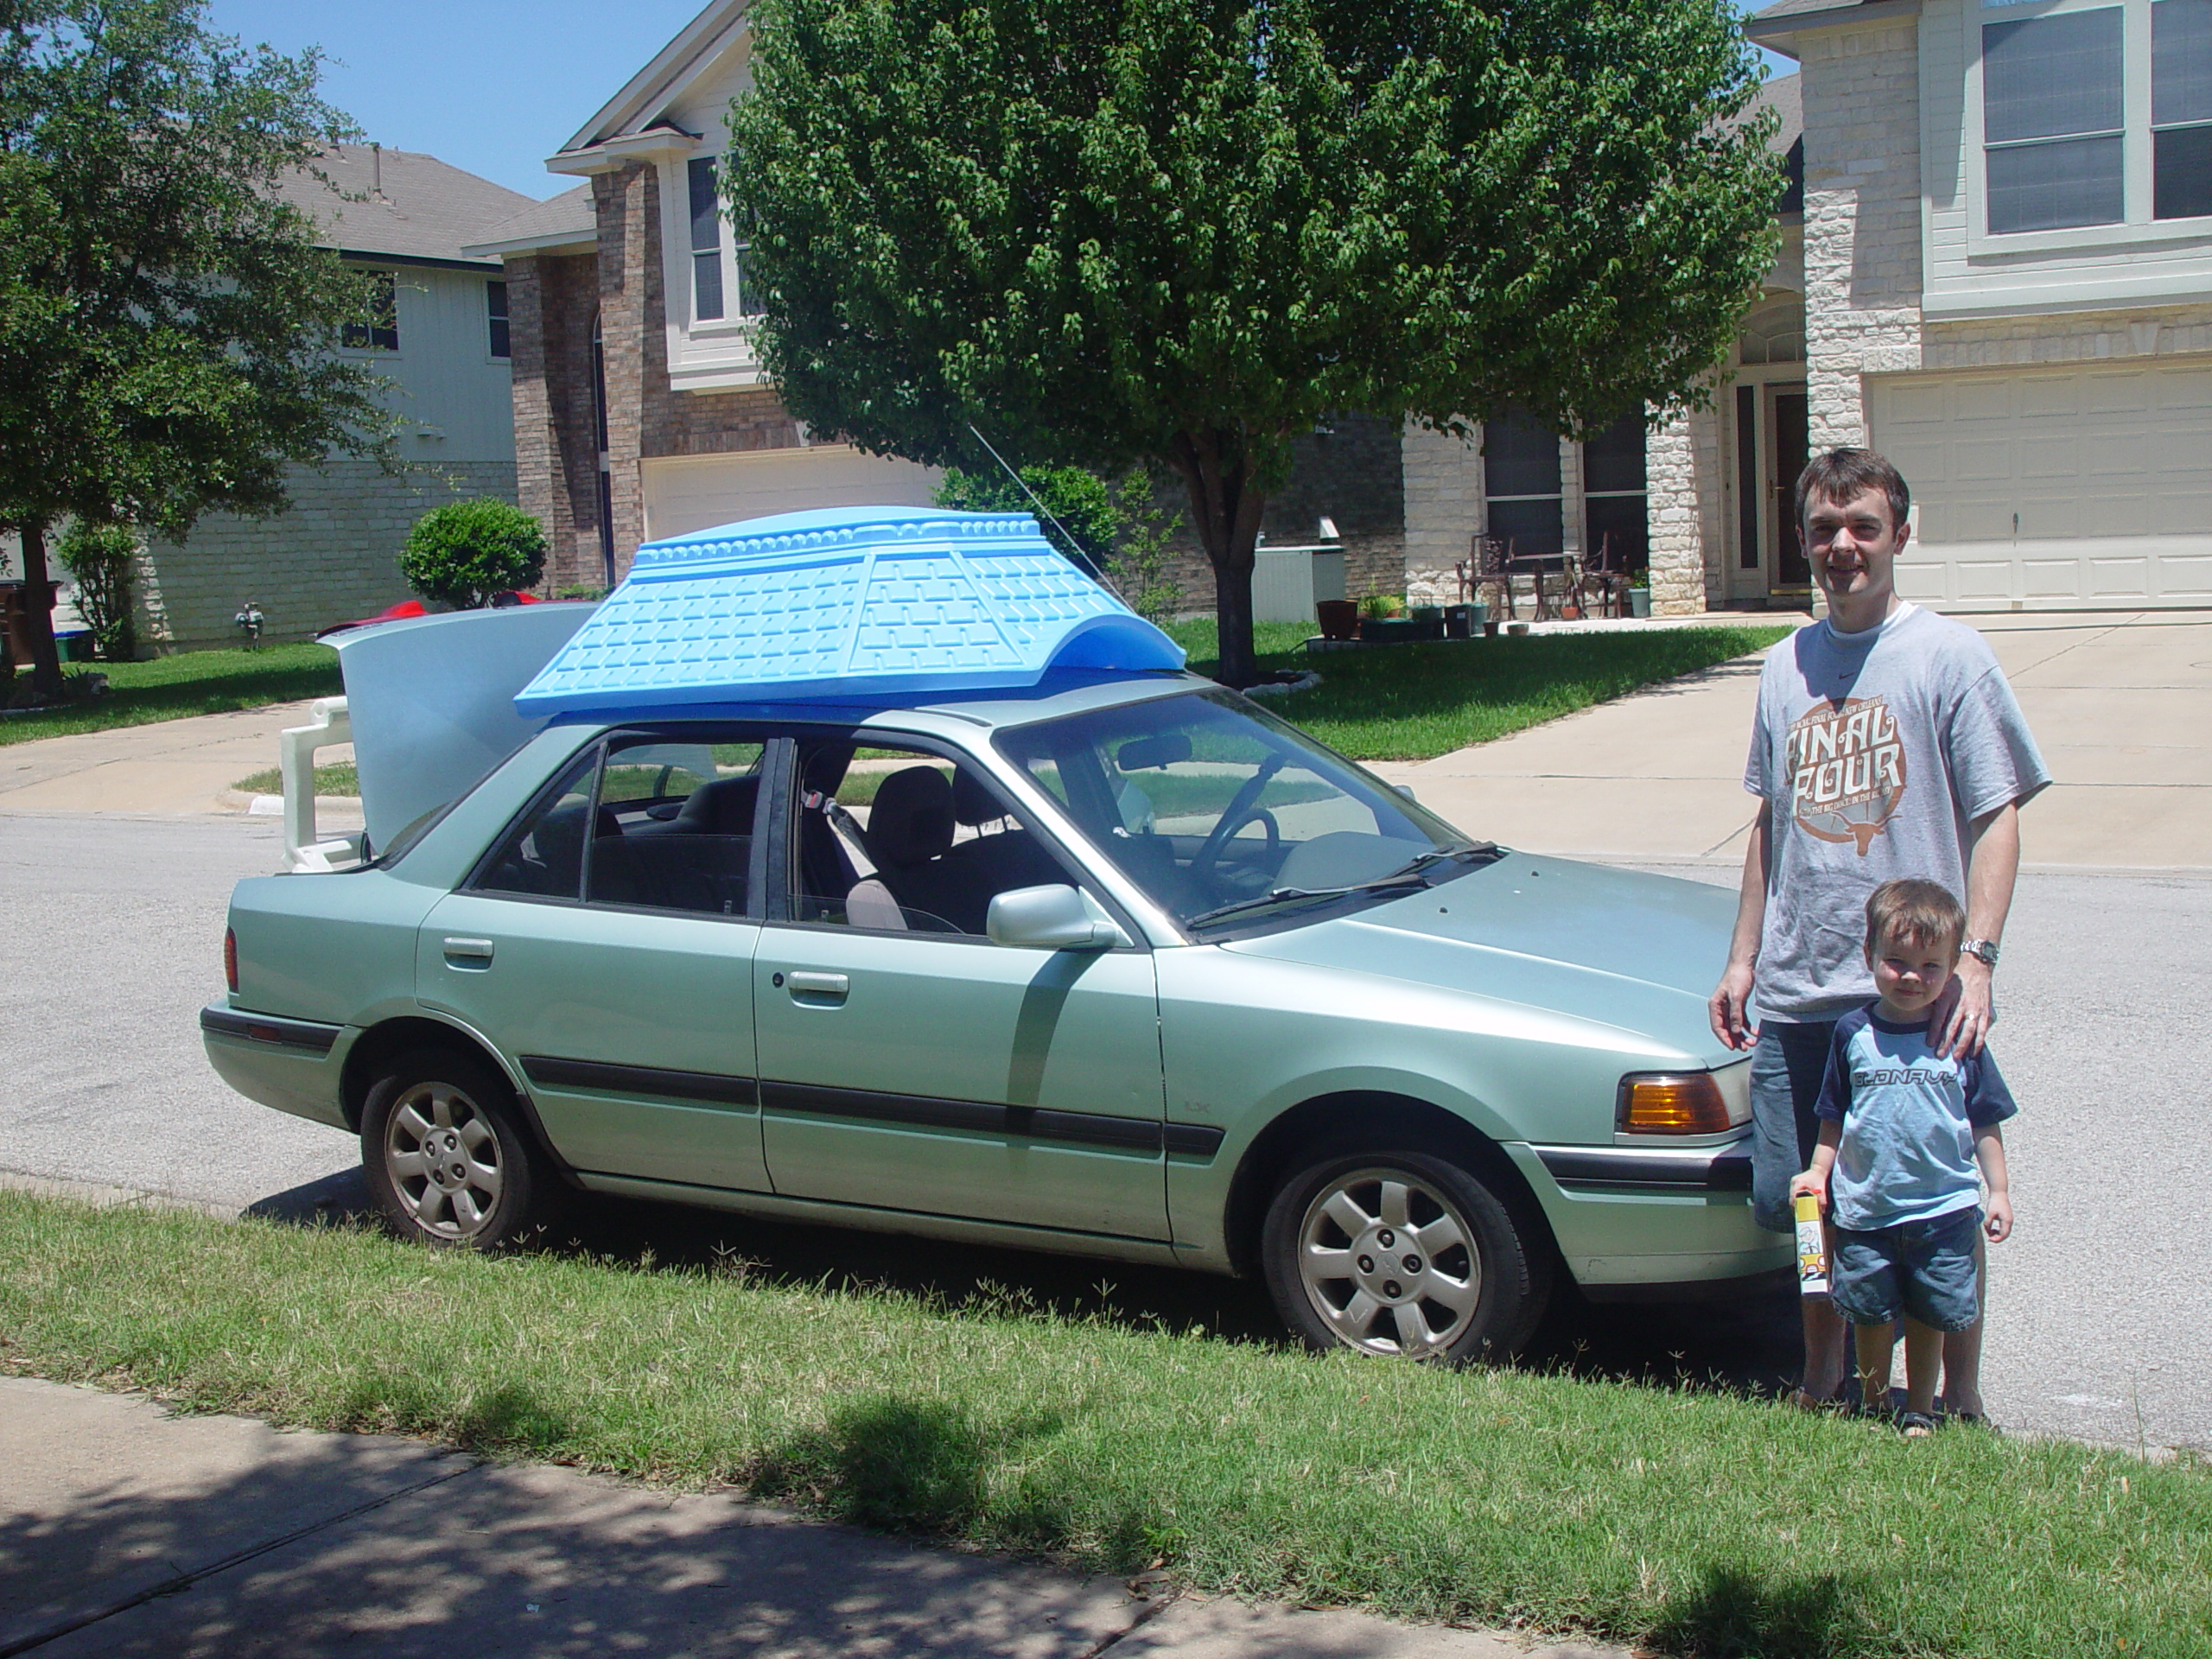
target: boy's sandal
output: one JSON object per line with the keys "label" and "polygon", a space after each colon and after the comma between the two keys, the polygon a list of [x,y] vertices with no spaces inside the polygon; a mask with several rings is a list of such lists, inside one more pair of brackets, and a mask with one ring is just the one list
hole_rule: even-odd
{"label": "boy's sandal", "polygon": [[1897,1429],[1906,1438],[1924,1438],[1933,1433],[1936,1427],[1935,1420],[1926,1413],[1908,1409],[1897,1414],[1895,1420]]}
{"label": "boy's sandal", "polygon": [[2002,1438],[2002,1430],[1983,1413],[1955,1410],[1946,1413],[1942,1421],[1947,1425],[1976,1429],[1993,1438]]}
{"label": "boy's sandal", "polygon": [[1846,1402],[1838,1395],[1832,1395],[1825,1399],[1815,1397],[1802,1388],[1793,1389],[1789,1397],[1790,1404],[1799,1410],[1810,1413],[1840,1413],[1846,1410]]}

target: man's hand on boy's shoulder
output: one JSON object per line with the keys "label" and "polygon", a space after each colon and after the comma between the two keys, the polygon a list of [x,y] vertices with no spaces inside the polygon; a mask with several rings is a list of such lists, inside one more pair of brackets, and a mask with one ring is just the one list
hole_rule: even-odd
{"label": "man's hand on boy's shoulder", "polygon": [[1932,1008],[1931,1030],[1936,1033],[1935,1052],[1944,1058],[1971,1058],[1980,1053],[1993,1020],[1993,969],[1976,957],[1965,957]]}

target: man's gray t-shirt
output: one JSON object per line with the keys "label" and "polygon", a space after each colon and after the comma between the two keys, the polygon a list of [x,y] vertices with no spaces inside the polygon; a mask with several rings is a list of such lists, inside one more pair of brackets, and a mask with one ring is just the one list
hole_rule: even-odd
{"label": "man's gray t-shirt", "polygon": [[1989,645],[1977,631],[1907,603],[1875,628],[1849,635],[1816,620],[1777,646],[1765,661],[1744,784],[1770,804],[1772,829],[1765,920],[1756,974],[1756,1001],[1761,1015],[1784,1023],[1832,1020],[1875,995],[1863,948],[1865,901],[1878,884],[1910,876],[1937,881],[1963,901],[1970,821],[2012,802],[2024,803],[2051,780]]}

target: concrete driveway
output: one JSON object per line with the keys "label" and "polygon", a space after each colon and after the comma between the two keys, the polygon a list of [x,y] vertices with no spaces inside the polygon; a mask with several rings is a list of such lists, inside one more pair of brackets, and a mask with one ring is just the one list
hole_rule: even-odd
{"label": "concrete driveway", "polygon": [[[1990,639],[2057,781],[2023,814],[2024,858],[2030,869],[2212,869],[2212,612],[2029,613],[1966,618]],[[1484,745],[1417,764],[1386,764],[1376,769],[1413,785],[1420,800],[1467,830],[1525,850],[1628,861],[1739,861],[1755,805],[1740,786],[1760,667],[1745,658]]]}

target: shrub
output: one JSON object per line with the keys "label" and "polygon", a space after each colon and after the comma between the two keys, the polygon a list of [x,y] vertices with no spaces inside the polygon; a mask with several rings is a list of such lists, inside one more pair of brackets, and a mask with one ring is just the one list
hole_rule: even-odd
{"label": "shrub", "polygon": [[1036,513],[1047,540],[1076,563],[1103,574],[1108,583],[1136,613],[1158,624],[1173,616],[1179,603],[1180,588],[1167,576],[1173,518],[1155,507],[1151,483],[1141,468],[1110,484],[1083,467],[1035,466],[1020,469],[1020,485],[1004,474],[949,470],[935,493],[938,505],[969,511]]}
{"label": "shrub", "polygon": [[448,504],[425,513],[414,525],[398,560],[400,571],[412,590],[423,599],[464,608],[482,608],[498,594],[536,587],[543,573],[548,545],[538,520],[503,500],[486,498]]}
{"label": "shrub", "polygon": [[76,607],[92,638],[99,657],[111,662],[134,660],[137,645],[130,592],[134,560],[139,550],[138,537],[131,525],[73,520],[60,537],[57,550],[60,561],[76,587]]}

